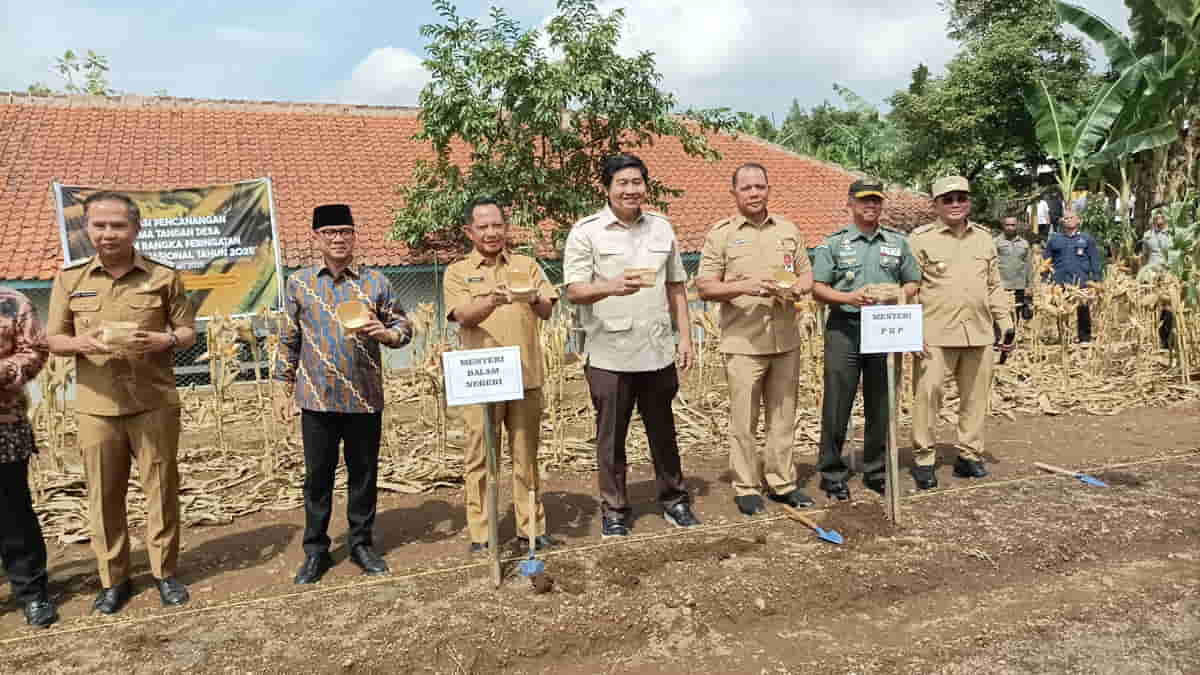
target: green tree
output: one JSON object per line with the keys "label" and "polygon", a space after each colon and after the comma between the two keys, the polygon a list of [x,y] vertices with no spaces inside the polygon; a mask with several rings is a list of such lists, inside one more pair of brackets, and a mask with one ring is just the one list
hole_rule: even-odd
{"label": "green tree", "polygon": [[[489,26],[460,16],[449,0],[434,0],[441,23],[422,26],[421,34],[429,40],[425,65],[432,78],[420,94],[422,130],[416,138],[432,143],[437,159],[417,162],[410,181],[399,191],[404,204],[395,212],[393,236],[418,249],[432,245],[461,243],[461,229],[457,226],[467,201],[486,194],[511,207],[511,221],[540,237],[543,223],[553,223],[555,245],[563,239],[570,224],[603,204],[604,196],[596,181],[602,157],[674,138],[690,156],[713,160],[719,155],[707,142],[706,134],[735,128],[735,119],[726,111],[704,111],[675,115],[676,98],[658,88],[661,78],[651,52],[625,57],[617,52],[624,12],[601,13],[591,0],[560,0],[543,36],[537,29],[523,29],[501,9],[492,8]],[[649,187],[650,202],[661,208],[682,192],[652,178]]]}
{"label": "green tree", "polygon": [[1081,41],[1063,34],[1053,6],[1043,0],[949,0],[946,5],[950,13],[948,34],[962,45],[942,76],[930,77],[927,69],[918,66],[907,89],[896,92],[889,100],[893,108],[890,116],[903,140],[897,151],[897,169],[915,187],[926,187],[935,176],[953,173],[964,175],[980,184],[1007,184],[1011,189],[1031,194],[1035,186],[1034,169],[1046,160],[1021,96],[1037,79],[1047,82],[1060,100],[1077,109],[1096,85],[1089,71],[1089,59]]}
{"label": "green tree", "polygon": [[[110,68],[108,58],[89,49],[82,57],[69,49],[61,56],[57,57],[52,70],[64,80],[63,91],[69,94],[83,94],[105,96],[113,95],[117,92],[109,86],[108,75]],[[48,96],[56,92],[43,82],[35,82],[27,88],[28,93],[37,96]]]}

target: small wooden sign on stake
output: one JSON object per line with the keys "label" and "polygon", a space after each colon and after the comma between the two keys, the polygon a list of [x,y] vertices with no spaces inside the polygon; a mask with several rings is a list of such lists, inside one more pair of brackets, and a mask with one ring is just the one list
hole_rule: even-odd
{"label": "small wooden sign on stake", "polygon": [[902,374],[898,373],[896,354],[907,352],[920,352],[924,350],[922,305],[879,305],[861,307],[861,354],[887,353],[888,409],[888,434],[885,470],[885,487],[887,515],[894,524],[899,525],[901,520],[899,499],[898,423],[897,388]]}
{"label": "small wooden sign on stake", "polygon": [[524,387],[519,346],[447,352],[443,353],[443,368],[447,406],[483,404],[484,432],[488,479],[485,507],[488,514],[488,541],[491,560],[491,574],[494,585],[498,588],[502,583],[501,557],[498,536],[498,496],[499,462],[497,437],[490,403],[524,399]]}

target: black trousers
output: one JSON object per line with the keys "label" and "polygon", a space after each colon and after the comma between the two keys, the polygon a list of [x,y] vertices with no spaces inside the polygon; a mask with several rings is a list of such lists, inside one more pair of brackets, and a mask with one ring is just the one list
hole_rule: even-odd
{"label": "black trousers", "polygon": [[348,494],[347,517],[349,525],[348,548],[352,550],[356,545],[373,545],[372,531],[376,515],[378,462],[382,427],[382,413],[343,413],[303,410],[301,422],[305,461],[304,501],[306,522],[303,545],[306,554],[328,552],[331,541],[327,534],[332,510],[332,496],[339,455],[339,443],[343,446],[348,478]]}
{"label": "black trousers", "polygon": [[1173,311],[1166,309],[1162,309],[1160,314],[1159,331],[1160,344],[1163,349],[1170,349],[1173,338],[1175,319]]}
{"label": "black trousers", "polygon": [[885,457],[888,427],[887,354],[860,354],[860,319],[856,314],[832,313],[827,321],[824,337],[824,392],[822,400],[822,424],[817,468],[825,479],[845,481],[850,471],[843,458],[847,427],[861,377],[866,421],[864,440],[864,478],[882,478],[885,470]]}
{"label": "black trousers", "polygon": [[672,403],[679,387],[676,369],[674,364],[657,371],[635,372],[617,372],[586,366],[585,373],[597,418],[597,443],[598,477],[603,517],[626,517],[630,511],[627,492],[627,467],[626,442],[631,418],[635,405],[642,416],[655,473],[659,503],[665,508],[690,501],[682,473]]}
{"label": "black trousers", "polygon": [[1091,320],[1090,307],[1085,304],[1080,304],[1077,308],[1077,335],[1080,342],[1090,342],[1092,338],[1092,324]]}
{"label": "black trousers", "polygon": [[28,483],[28,460],[0,463],[0,543],[0,556],[12,587],[12,598],[21,604],[42,596],[47,590],[47,551],[38,519],[34,511]]}

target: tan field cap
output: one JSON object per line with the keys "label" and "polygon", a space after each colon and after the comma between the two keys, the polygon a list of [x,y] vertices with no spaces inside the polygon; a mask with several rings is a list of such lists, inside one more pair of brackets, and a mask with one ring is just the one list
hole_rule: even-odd
{"label": "tan field cap", "polygon": [[945,194],[952,192],[970,192],[969,182],[966,178],[959,176],[948,176],[935,181],[932,188],[932,197],[935,199]]}

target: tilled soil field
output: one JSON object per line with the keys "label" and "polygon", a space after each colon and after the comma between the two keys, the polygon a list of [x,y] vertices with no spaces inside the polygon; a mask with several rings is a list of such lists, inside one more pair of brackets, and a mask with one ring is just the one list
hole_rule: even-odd
{"label": "tilled soil field", "polygon": [[[86,616],[97,583],[87,547],[71,546],[53,551],[50,576],[65,619],[47,632],[28,629],[11,603],[0,621],[0,672],[429,673],[1148,673],[1200,673],[1200,410],[1194,407],[1134,410],[1115,417],[1069,416],[989,421],[993,476],[980,482],[955,479],[943,464],[939,490],[914,495],[906,473],[902,525],[887,523],[878,497],[853,483],[854,501],[832,505],[819,495],[815,519],[846,536],[842,547],[823,542],[776,509],[754,521],[737,516],[722,459],[684,459],[704,527],[687,531],[669,529],[651,503],[653,477],[646,466],[635,467],[630,480],[639,508],[634,537],[618,542],[599,540],[592,475],[553,475],[545,487],[550,529],[565,544],[543,558],[555,585],[539,595],[516,573],[517,543],[502,587],[493,589],[482,560],[467,558],[460,492],[444,488],[430,496],[389,495],[381,501],[377,538],[394,571],[389,578],[366,579],[336,551],[340,563],[319,586],[297,589],[289,580],[300,559],[301,511],[257,514],[227,526],[189,529],[180,567],[195,596],[187,609],[162,610],[146,575],[135,580],[140,594],[117,619]],[[1111,487],[1092,488],[1070,478],[1038,474],[1034,460],[1092,470]],[[811,453],[797,457],[808,487],[815,491]],[[333,533],[343,531],[339,507]],[[501,529],[512,536],[511,515]],[[145,569],[144,552],[134,562]]]}

